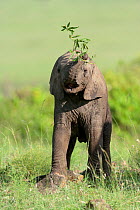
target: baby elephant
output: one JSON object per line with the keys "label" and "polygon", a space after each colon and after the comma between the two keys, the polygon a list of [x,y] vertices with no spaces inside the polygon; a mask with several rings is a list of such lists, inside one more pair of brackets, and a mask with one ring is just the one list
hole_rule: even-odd
{"label": "baby elephant", "polygon": [[82,59],[77,61],[74,60],[73,56],[69,51],[60,57],[59,57],[55,64],[51,74],[50,83],[50,92],[55,98],[54,121],[53,141],[52,148],[52,162],[51,175],[58,175],[62,176],[67,177],[68,170],[70,169],[70,160],[77,138],[79,142],[83,142],[87,143],[88,147],[88,155],[87,172],[91,176],[95,174],[100,175],[101,169],[106,177],[110,176],[110,167],[111,163],[110,152],[110,141],[111,137],[112,123],[110,109],[108,103],[108,99],[107,88],[103,77],[97,66],[94,63],[87,55]]}

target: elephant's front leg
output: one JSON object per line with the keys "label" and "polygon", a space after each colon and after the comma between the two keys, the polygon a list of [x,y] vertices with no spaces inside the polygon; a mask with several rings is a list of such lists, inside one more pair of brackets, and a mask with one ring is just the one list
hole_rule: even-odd
{"label": "elephant's front leg", "polygon": [[76,136],[71,136],[68,148],[66,157],[67,161],[67,167],[69,171],[70,169],[70,164],[71,156],[75,146],[76,140]]}
{"label": "elephant's front leg", "polygon": [[54,127],[53,136],[52,153],[52,165],[51,174],[57,174],[66,176],[67,174],[67,162],[66,158],[69,142],[71,134],[71,125],[69,124],[60,123],[56,123]]}

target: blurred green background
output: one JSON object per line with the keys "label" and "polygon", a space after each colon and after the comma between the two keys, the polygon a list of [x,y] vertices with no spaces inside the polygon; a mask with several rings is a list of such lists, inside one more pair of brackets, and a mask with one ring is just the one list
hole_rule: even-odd
{"label": "blurred green background", "polygon": [[72,48],[72,43],[68,38],[68,34],[60,31],[62,25],[66,24],[70,21],[72,25],[81,27],[77,31],[77,33],[91,39],[89,46],[90,55],[96,55],[94,60],[102,71],[109,69],[113,70],[117,67],[117,63],[122,61],[127,62],[140,55],[140,11],[140,0],[120,0],[116,1],[110,0],[86,0],[88,1],[80,0],[58,0],[60,1],[52,0],[1,0],[0,3],[0,82],[1,90],[8,89],[7,91],[11,91],[16,87],[31,85],[40,85],[48,88],[48,82],[51,70],[57,58],[62,54]]}

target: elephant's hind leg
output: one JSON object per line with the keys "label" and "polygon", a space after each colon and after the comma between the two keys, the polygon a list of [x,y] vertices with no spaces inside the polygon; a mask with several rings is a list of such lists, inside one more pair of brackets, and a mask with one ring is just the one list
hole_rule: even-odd
{"label": "elephant's hind leg", "polygon": [[93,126],[93,128],[91,130],[90,138],[88,144],[88,169],[89,175],[93,178],[95,178],[96,174],[98,176],[100,176],[102,167],[102,149],[101,149],[103,145],[103,138],[102,127],[101,123],[95,125],[97,126]]}
{"label": "elephant's hind leg", "polygon": [[90,177],[93,179],[97,176],[100,176],[101,172],[102,164],[102,153],[101,146],[99,145],[95,148],[94,152],[90,153],[92,152],[89,152],[88,163],[88,170],[87,170]]}
{"label": "elephant's hind leg", "polygon": [[111,115],[109,107],[108,106],[108,110],[106,122],[105,122],[103,130],[103,160],[102,158],[103,166],[103,170],[106,176],[106,177],[110,176],[111,170],[111,163],[110,148],[111,135],[112,129],[112,122]]}

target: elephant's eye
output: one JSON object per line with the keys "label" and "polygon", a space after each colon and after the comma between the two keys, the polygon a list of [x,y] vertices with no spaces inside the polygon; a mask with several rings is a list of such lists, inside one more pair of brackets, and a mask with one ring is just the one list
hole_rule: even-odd
{"label": "elephant's eye", "polygon": [[60,73],[60,68],[58,68],[58,73]]}
{"label": "elephant's eye", "polygon": [[84,69],[84,75],[85,77],[87,73],[87,69]]}

